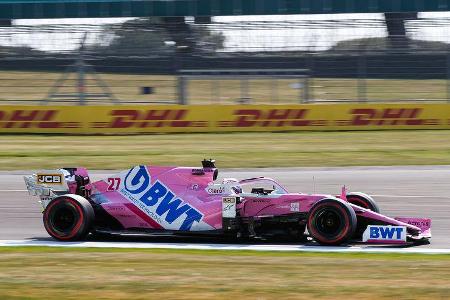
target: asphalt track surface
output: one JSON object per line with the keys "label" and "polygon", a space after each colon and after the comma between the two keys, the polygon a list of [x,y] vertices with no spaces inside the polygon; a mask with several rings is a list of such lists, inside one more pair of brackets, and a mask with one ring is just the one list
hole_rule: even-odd
{"label": "asphalt track surface", "polygon": [[[218,178],[233,177],[240,179],[261,176],[271,177],[277,180],[291,192],[340,194],[342,185],[346,185],[349,191],[360,191],[372,195],[380,206],[382,213],[391,216],[428,217],[432,219],[432,235],[431,244],[417,247],[425,249],[450,249],[450,166],[409,166],[407,167],[363,167],[341,168],[298,168],[241,170],[237,169],[222,170]],[[26,191],[22,176],[32,172],[18,171],[1,171],[0,176],[0,240],[28,240],[40,242],[51,241],[43,226],[42,221],[41,207],[37,202],[37,198],[29,196]],[[224,244],[228,242],[209,238],[196,239],[163,237],[132,238],[116,239],[115,242],[132,243],[141,243],[145,242],[160,243],[193,244],[210,243]],[[98,180],[116,172],[114,171],[90,171],[91,179]]]}

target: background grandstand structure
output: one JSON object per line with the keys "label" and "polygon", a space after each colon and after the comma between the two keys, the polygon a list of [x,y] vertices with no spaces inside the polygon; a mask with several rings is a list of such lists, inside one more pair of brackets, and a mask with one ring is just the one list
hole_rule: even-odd
{"label": "background grandstand structure", "polygon": [[[308,76],[308,84],[299,84],[297,79],[267,78],[263,80],[248,78],[248,96],[252,103],[299,103],[299,94],[308,94],[308,102],[448,101],[450,97],[450,13],[411,13],[400,16],[384,14],[303,15],[253,16],[249,17],[177,18],[163,17],[68,20],[36,21],[16,20],[0,28],[0,103],[35,103],[46,98],[55,81],[77,58],[81,41],[86,35],[86,43],[83,56],[110,89],[115,98],[124,103],[178,103],[180,99],[177,75],[180,70],[263,69],[303,69]],[[221,82],[220,97],[212,97],[211,91],[217,84],[206,78],[193,81],[188,86],[189,104],[215,103],[235,103],[242,100],[242,78]],[[59,89],[65,93],[78,93],[80,87],[75,73]],[[94,94],[103,92],[94,79],[86,78],[83,88]],[[85,99],[89,103],[109,103],[100,99]]]}

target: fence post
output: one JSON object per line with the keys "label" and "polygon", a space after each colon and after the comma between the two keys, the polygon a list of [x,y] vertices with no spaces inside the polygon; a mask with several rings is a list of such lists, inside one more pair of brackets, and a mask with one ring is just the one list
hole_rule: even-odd
{"label": "fence post", "polygon": [[308,76],[307,81],[308,87],[307,92],[306,90],[307,95],[305,95],[305,101],[310,102],[311,99],[314,103],[314,87],[313,89],[314,83],[314,77],[313,79],[314,73],[314,57],[312,51],[308,51],[306,55],[307,75]]}
{"label": "fence post", "polygon": [[248,78],[246,77],[244,78],[242,78],[240,82],[241,95],[241,99],[247,101],[249,101],[249,85]]}
{"label": "fence post", "polygon": [[274,103],[278,103],[278,98],[279,100],[278,93],[278,82],[277,78],[273,78],[271,81],[271,102]]}
{"label": "fence post", "polygon": [[449,102],[450,102],[450,53],[448,52],[447,51],[446,62],[447,77],[446,80],[446,93],[447,91],[446,97],[447,97],[446,101]]}
{"label": "fence post", "polygon": [[178,103],[181,105],[186,105],[187,103],[186,87],[184,86],[186,85],[185,78],[183,75],[178,75],[178,87],[177,85],[178,91]]}
{"label": "fence post", "polygon": [[303,81],[303,92],[302,99],[301,103],[308,103],[309,101],[309,75],[307,75],[302,78],[304,79],[299,82]]}
{"label": "fence post", "polygon": [[359,102],[367,102],[367,89],[366,82],[367,72],[366,67],[367,69],[365,55],[362,55],[362,53],[359,53],[358,60],[358,89],[357,93]]}
{"label": "fence post", "polygon": [[213,95],[211,95],[214,100],[215,97],[216,102],[220,104],[221,103],[220,94],[220,86],[221,88],[220,81],[218,80],[212,80],[211,82],[212,94]]}
{"label": "fence post", "polygon": [[79,102],[79,105],[85,105],[85,68],[82,56],[81,57],[81,53],[80,56],[77,62],[77,76],[78,74],[77,81],[77,90]]}

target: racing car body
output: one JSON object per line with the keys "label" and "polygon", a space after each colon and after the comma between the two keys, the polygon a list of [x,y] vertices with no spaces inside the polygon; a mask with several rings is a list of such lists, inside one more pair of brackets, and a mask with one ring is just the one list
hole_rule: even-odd
{"label": "racing car body", "polygon": [[218,170],[212,160],[203,160],[201,168],[180,167],[137,166],[92,183],[85,168],[66,168],[50,171],[43,171],[24,177],[29,193],[40,198],[43,209],[44,226],[49,234],[59,240],[67,241],[83,239],[88,233],[138,233],[151,234],[163,232],[173,234],[218,234],[232,237],[259,238],[271,238],[286,237],[303,241],[308,234],[322,245],[336,245],[346,243],[352,240],[377,243],[395,243],[404,244],[410,241],[427,241],[431,236],[431,220],[420,218],[391,218],[380,213],[377,205],[371,197],[362,193],[349,193],[343,188],[340,195],[289,193],[281,184],[270,178],[262,177],[239,180],[230,177],[217,182]]}

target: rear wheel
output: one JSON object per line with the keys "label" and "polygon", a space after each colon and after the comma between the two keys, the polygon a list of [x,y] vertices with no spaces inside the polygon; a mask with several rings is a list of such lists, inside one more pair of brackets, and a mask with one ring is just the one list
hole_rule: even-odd
{"label": "rear wheel", "polygon": [[315,241],[323,245],[338,245],[347,242],[354,234],[357,224],[356,214],[349,204],[340,200],[331,198],[327,198],[319,201],[314,205],[310,211],[308,218],[308,231]]}
{"label": "rear wheel", "polygon": [[65,196],[58,197],[52,200],[48,205],[44,211],[43,218],[45,228],[50,235],[56,239],[63,241],[75,241],[85,238],[89,232],[94,219],[94,211],[90,203],[84,198],[78,195],[63,195]]}

